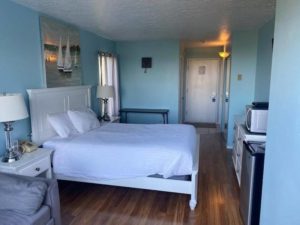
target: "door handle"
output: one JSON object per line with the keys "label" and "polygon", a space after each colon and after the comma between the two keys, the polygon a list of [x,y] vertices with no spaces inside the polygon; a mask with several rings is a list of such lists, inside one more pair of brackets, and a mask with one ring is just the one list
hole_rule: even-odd
{"label": "door handle", "polygon": [[216,102],[216,92],[212,92],[211,98],[212,102]]}
{"label": "door handle", "polygon": [[225,96],[225,102],[229,102],[229,93],[230,92],[226,91]]}

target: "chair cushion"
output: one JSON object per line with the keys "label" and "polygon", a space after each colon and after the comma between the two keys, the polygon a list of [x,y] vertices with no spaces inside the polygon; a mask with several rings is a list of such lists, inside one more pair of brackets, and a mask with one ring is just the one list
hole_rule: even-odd
{"label": "chair cushion", "polygon": [[31,215],[26,215],[22,214],[9,210],[0,210],[0,224],[3,225],[42,225],[51,224],[50,222],[49,224],[50,218],[50,208],[47,206],[42,206],[37,212]]}
{"label": "chair cushion", "polygon": [[47,188],[47,184],[42,181],[34,181],[26,180],[26,177],[21,177],[11,176],[8,174],[0,174],[0,210],[9,210],[20,213],[26,215],[32,215],[40,208],[42,203],[44,199]]}

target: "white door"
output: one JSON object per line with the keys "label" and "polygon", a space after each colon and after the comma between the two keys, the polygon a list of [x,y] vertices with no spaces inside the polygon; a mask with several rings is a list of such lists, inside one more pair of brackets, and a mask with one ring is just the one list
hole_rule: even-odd
{"label": "white door", "polygon": [[186,77],[185,115],[185,122],[217,123],[218,95],[218,82],[220,62],[218,59],[189,59],[188,62]]}
{"label": "white door", "polygon": [[227,139],[228,119],[229,101],[230,80],[231,68],[231,60],[229,57],[226,61],[226,71],[224,83],[224,90],[223,97],[224,95],[223,104],[223,124],[222,131],[226,141]]}

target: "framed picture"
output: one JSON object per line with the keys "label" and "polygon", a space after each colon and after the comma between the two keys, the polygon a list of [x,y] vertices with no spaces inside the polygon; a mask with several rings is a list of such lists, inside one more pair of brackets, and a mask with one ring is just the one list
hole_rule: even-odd
{"label": "framed picture", "polygon": [[40,22],[42,38],[42,42],[44,54],[44,58],[45,78],[46,87],[50,88],[52,87],[73,86],[82,85],[82,79],[80,61],[80,37],[79,30],[72,26],[47,17],[40,17]]}

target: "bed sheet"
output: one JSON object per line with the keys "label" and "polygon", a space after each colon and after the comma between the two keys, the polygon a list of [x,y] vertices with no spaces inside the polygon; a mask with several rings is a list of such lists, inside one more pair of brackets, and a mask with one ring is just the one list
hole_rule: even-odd
{"label": "bed sheet", "polygon": [[194,152],[196,148],[196,132],[194,127],[189,125],[173,124],[147,124],[129,124],[109,123],[86,133],[67,138],[60,138],[56,137],[46,141],[43,145],[44,148],[54,149],[53,162],[53,167],[54,173],[58,175],[69,176],[88,179],[112,179],[129,178],[153,175],[158,174],[166,178],[177,175],[186,175],[192,173],[193,161]]}

